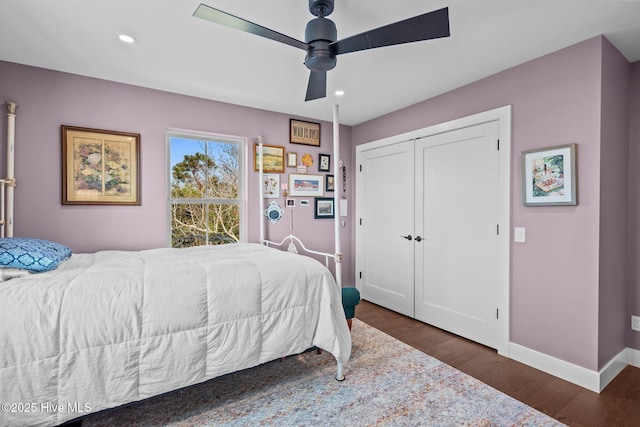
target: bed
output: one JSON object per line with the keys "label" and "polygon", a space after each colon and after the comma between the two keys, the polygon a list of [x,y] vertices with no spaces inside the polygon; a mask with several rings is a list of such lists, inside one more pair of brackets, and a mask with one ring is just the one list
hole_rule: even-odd
{"label": "bed", "polygon": [[179,249],[167,248],[137,252],[111,251],[73,255],[54,270],[14,277],[0,284],[0,399],[4,405],[0,414],[0,426],[57,425],[87,413],[121,405],[201,382],[227,373],[254,366],[316,346],[333,354],[339,362],[346,363],[350,355],[351,343],[341,302],[341,293],[329,271],[317,260],[256,244],[233,244]]}
{"label": "bed", "polygon": [[[260,243],[156,249],[140,251],[105,251],[88,254],[74,254],[58,243],[28,238],[25,246],[4,248],[3,243],[15,244],[17,238],[5,237],[6,225],[13,225],[13,211],[3,206],[1,212],[8,211],[8,220],[0,219],[3,233],[0,245],[0,291],[0,426],[55,426],[91,413],[162,394],[315,347],[331,353],[337,360],[336,379],[343,380],[342,365],[348,361],[351,351],[351,340],[341,301],[339,238],[335,254],[324,254],[336,260],[336,280],[326,266],[311,258],[270,247],[261,227]],[[14,179],[0,180],[2,196],[6,184],[13,194]],[[8,264],[6,257],[13,258],[29,266]],[[12,133],[14,116],[10,111],[8,127]],[[9,149],[13,152],[13,135],[8,135]],[[16,255],[15,251],[28,252],[28,256]]]}

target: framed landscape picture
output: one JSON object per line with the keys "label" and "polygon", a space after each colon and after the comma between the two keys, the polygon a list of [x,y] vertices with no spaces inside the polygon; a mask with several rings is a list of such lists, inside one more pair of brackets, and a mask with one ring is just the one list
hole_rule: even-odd
{"label": "framed landscape picture", "polygon": [[523,188],[523,206],[550,206],[577,205],[577,178],[576,143],[546,148],[530,150],[522,152]]}
{"label": "framed landscape picture", "polygon": [[[263,144],[263,172],[268,173],[284,173],[285,167],[285,148],[282,146],[276,146]],[[254,171],[259,171],[259,155],[258,144],[254,144]]]}
{"label": "framed landscape picture", "polygon": [[140,134],[107,130],[94,129],[61,125],[62,156],[62,205],[140,205]]}
{"label": "framed landscape picture", "polygon": [[323,176],[319,175],[295,174],[289,174],[289,196],[309,196],[316,197],[324,195],[324,180]]}
{"label": "framed landscape picture", "polygon": [[314,217],[315,219],[334,218],[335,214],[334,203],[334,198],[329,198],[315,198],[315,206]]}

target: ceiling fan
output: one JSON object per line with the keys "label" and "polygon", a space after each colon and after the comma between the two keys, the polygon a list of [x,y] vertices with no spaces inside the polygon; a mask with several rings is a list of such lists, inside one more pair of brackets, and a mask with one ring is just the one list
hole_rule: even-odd
{"label": "ceiling fan", "polygon": [[332,13],[334,8],[334,0],[309,0],[309,11],[317,17],[308,22],[305,32],[305,43],[267,28],[203,4],[199,5],[193,16],[286,44],[306,51],[305,65],[311,71],[305,101],[326,97],[326,72],[336,67],[336,55],[381,47],[445,37],[450,36],[449,27],[448,8],[444,8],[391,24],[337,41],[337,32],[335,23],[325,17]]}

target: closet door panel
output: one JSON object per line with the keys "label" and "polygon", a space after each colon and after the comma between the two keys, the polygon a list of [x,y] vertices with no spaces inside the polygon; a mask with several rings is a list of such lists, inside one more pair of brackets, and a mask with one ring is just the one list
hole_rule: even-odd
{"label": "closet door panel", "polygon": [[363,153],[360,164],[362,169],[358,174],[359,211],[357,220],[359,247],[358,281],[362,297],[369,301],[409,316],[414,317],[414,245],[413,232],[414,220],[413,187],[414,183],[413,168],[413,159],[414,145],[413,140],[380,148],[368,150]]}
{"label": "closet door panel", "polygon": [[497,146],[498,124],[492,122],[416,140],[415,174],[416,234],[422,238],[415,246],[416,292],[415,315],[417,319],[495,348],[497,337],[496,310],[498,306],[500,279],[498,237],[499,156]]}

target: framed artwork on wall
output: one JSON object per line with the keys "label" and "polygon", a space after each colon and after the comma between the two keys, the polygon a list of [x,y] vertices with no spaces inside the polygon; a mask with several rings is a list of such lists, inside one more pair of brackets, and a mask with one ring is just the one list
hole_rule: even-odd
{"label": "framed artwork on wall", "polygon": [[290,142],[294,144],[300,144],[320,147],[320,123],[307,122],[302,120],[290,119]]}
{"label": "framed artwork on wall", "polygon": [[334,218],[335,214],[334,204],[334,200],[333,198],[315,197],[315,203],[314,218],[317,219]]}
{"label": "framed artwork on wall", "polygon": [[323,176],[319,175],[295,174],[289,174],[289,196],[310,196],[315,197],[324,195],[324,180]]}
{"label": "framed artwork on wall", "polygon": [[334,175],[330,174],[326,174],[328,175],[325,175],[325,191],[328,192],[334,192],[335,190],[335,182]]}
{"label": "framed artwork on wall", "polygon": [[[283,146],[276,146],[263,144],[263,172],[268,173],[284,173],[284,164],[285,150]],[[258,144],[254,144],[254,171],[259,171],[259,161]]]}
{"label": "framed artwork on wall", "polygon": [[263,176],[263,194],[265,198],[280,198],[280,175],[276,174],[264,173]]}
{"label": "framed artwork on wall", "polygon": [[522,181],[523,185],[522,194],[524,206],[552,206],[577,205],[577,173],[576,144],[572,143],[548,148],[530,150],[522,152],[522,168],[523,172]]}
{"label": "framed artwork on wall", "polygon": [[62,205],[140,205],[140,134],[134,133],[95,129],[62,125],[61,130],[62,154]]}
{"label": "framed artwork on wall", "polygon": [[287,152],[286,157],[287,168],[296,168],[298,163],[297,158],[297,153],[295,152]]}
{"label": "framed artwork on wall", "polygon": [[319,154],[318,169],[321,172],[329,172],[330,170],[330,155],[326,154]]}

